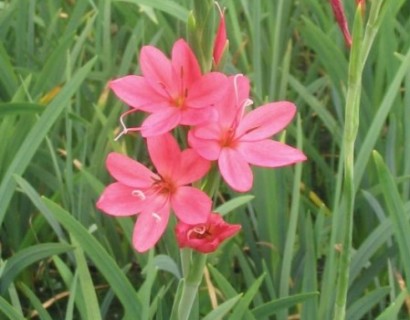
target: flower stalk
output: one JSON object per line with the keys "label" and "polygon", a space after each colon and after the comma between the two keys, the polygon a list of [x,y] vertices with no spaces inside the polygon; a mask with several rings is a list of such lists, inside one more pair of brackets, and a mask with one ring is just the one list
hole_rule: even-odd
{"label": "flower stalk", "polygon": [[353,225],[353,219],[356,189],[354,175],[354,153],[355,143],[359,126],[359,112],[363,69],[374,40],[379,22],[380,10],[383,1],[373,1],[371,4],[371,12],[364,33],[363,32],[363,20],[362,9],[359,5],[357,9],[354,21],[352,46],[350,56],[348,76],[348,87],[346,99],[344,132],[343,135],[343,148],[342,152],[344,169],[343,187],[341,203],[337,212],[339,216],[335,221],[343,221],[340,259],[338,272],[336,297],[334,315],[334,320],[340,320],[345,319],[346,313],[347,291],[348,291],[352,241]]}
{"label": "flower stalk", "polygon": [[207,255],[205,254],[195,252],[190,249],[183,249],[187,254],[190,250],[191,259],[188,270],[187,274],[183,274],[184,280],[181,295],[178,306],[178,320],[187,320],[190,314],[194,303],[198,293],[198,289],[200,284],[202,280],[205,264],[207,259]]}

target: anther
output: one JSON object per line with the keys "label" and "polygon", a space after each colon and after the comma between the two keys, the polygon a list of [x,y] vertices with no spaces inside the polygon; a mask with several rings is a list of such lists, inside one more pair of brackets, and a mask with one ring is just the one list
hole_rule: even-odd
{"label": "anther", "polygon": [[157,221],[155,222],[160,222],[162,220],[161,216],[154,212],[151,213],[152,217]]}
{"label": "anther", "polygon": [[[195,235],[197,235],[201,236],[205,234],[206,234],[207,230],[206,231],[206,226],[198,226],[194,227],[187,232],[187,238],[189,239],[196,238]],[[200,236],[199,238],[201,238]]]}
{"label": "anther", "polygon": [[140,190],[133,190],[132,193],[132,195],[137,197],[142,200],[145,200],[146,198],[145,194]]}
{"label": "anther", "polygon": [[193,230],[195,232],[202,235],[206,232],[206,228],[205,226],[202,226],[198,227],[194,227]]}

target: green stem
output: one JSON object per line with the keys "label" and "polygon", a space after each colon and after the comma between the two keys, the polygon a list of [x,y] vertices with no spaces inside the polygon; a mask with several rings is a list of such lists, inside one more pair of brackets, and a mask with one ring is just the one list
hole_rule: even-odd
{"label": "green stem", "polygon": [[341,204],[338,211],[338,215],[345,215],[342,219],[342,231],[341,249],[339,269],[337,284],[335,311],[334,319],[340,320],[345,319],[345,314],[347,294],[349,281],[350,257],[350,249],[352,245],[353,216],[355,199],[354,182],[354,149],[359,123],[359,109],[362,71],[361,64],[362,20],[361,12],[356,12],[355,22],[353,32],[353,44],[350,59],[349,67],[348,88],[346,100],[344,133],[343,138],[344,182],[343,186]]}
{"label": "green stem", "polygon": [[[214,34],[214,19],[215,13],[214,0],[198,0],[193,2],[193,10],[188,17],[187,26],[187,33],[188,41],[196,56],[203,72],[208,72],[212,69]],[[180,249],[183,278],[180,283],[172,312],[171,319],[186,320],[189,318],[193,306],[197,298],[198,288],[201,283],[205,266],[207,255],[188,249]],[[217,193],[219,182],[219,176],[214,167],[208,175],[207,183],[203,186],[203,190],[212,198]]]}
{"label": "green stem", "polygon": [[197,296],[198,288],[202,280],[203,272],[206,263],[207,255],[199,253],[193,252],[189,249],[182,249],[191,251],[191,262],[189,268],[188,274],[184,274],[184,279],[182,286],[182,291],[178,306],[178,320],[187,320],[191,312],[194,303]]}
{"label": "green stem", "polygon": [[212,67],[212,58],[214,37],[215,11],[214,0],[197,0],[193,2],[193,11],[189,14],[187,24],[187,34],[188,42],[195,53],[196,56],[203,72],[209,72]]}
{"label": "green stem", "polygon": [[345,320],[347,295],[349,283],[349,274],[351,257],[350,252],[352,245],[353,221],[353,216],[355,200],[354,159],[354,153],[355,143],[359,126],[359,110],[361,91],[362,72],[375,36],[379,22],[380,24],[379,13],[383,1],[381,0],[376,2],[372,2],[371,10],[366,28],[364,37],[362,36],[363,24],[361,12],[357,9],[353,31],[353,44],[349,64],[348,90],[346,99],[345,120],[343,139],[343,148],[342,152],[344,165],[344,177],[341,204],[337,212],[342,222],[342,243],[338,276],[334,320]]}

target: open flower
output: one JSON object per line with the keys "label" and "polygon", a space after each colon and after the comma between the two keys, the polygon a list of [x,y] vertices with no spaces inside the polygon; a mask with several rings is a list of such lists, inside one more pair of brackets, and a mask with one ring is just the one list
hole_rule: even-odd
{"label": "open flower", "polygon": [[141,134],[145,137],[160,135],[169,131],[180,125],[195,125],[212,119],[213,113],[211,106],[224,94],[227,84],[227,78],[223,73],[213,72],[202,75],[197,59],[188,44],[181,38],[173,45],[171,61],[160,50],[152,46],[143,46],[140,55],[140,66],[143,76],[130,75],[111,81],[109,86],[121,100],[136,110],[144,111],[150,114],[142,124],[141,128],[124,128],[124,132],[129,131],[141,130]]}
{"label": "open flower", "polygon": [[154,246],[163,233],[167,225],[171,207],[179,219],[186,223],[194,224],[206,222],[211,208],[211,200],[205,193],[198,189],[187,185],[202,178],[209,169],[209,162],[200,157],[194,150],[188,149],[181,151],[175,139],[169,134],[147,138],[148,149],[151,159],[158,173],[154,173],[143,165],[138,162],[118,153],[110,153],[107,158],[106,165],[109,172],[117,181],[106,187],[96,204],[98,208],[108,214],[115,216],[129,216],[139,213],[133,234],[133,244],[137,251],[143,252]]}
{"label": "open flower", "polygon": [[241,229],[241,226],[237,224],[227,224],[218,213],[211,213],[206,223],[192,225],[181,222],[177,224],[175,229],[177,241],[180,248],[184,248],[186,247],[194,249],[203,253],[209,253],[215,251],[224,240],[233,236]]}
{"label": "open flower", "polygon": [[261,106],[246,114],[245,109],[249,104],[249,83],[246,77],[239,75],[231,78],[232,82],[231,91],[218,103],[217,108],[219,115],[218,121],[191,129],[189,133],[189,143],[201,156],[210,161],[217,160],[220,172],[226,183],[238,192],[245,192],[251,189],[253,182],[253,175],[249,164],[264,167],[280,167],[306,160],[305,155],[299,150],[277,141],[273,141],[271,137],[286,127],[295,115],[296,109],[295,105],[286,101],[274,102]]}

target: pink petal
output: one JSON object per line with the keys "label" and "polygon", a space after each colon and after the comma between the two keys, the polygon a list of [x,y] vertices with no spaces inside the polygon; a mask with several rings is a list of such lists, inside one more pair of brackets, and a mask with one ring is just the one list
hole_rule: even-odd
{"label": "pink petal", "polygon": [[191,147],[200,155],[204,158],[211,161],[218,159],[221,150],[221,146],[217,140],[209,140],[201,138],[196,137],[195,132],[195,130],[190,130],[188,134],[188,142]]}
{"label": "pink petal", "polygon": [[217,140],[219,141],[223,132],[219,123],[212,123],[205,125],[196,127],[192,130],[191,130],[195,137],[202,139],[211,140]]}
{"label": "pink petal", "polygon": [[212,202],[208,195],[202,191],[198,189],[191,187],[184,186],[186,187],[179,187],[176,192],[172,195],[171,200],[171,205],[176,215],[179,219],[185,223],[190,224],[197,224],[206,222],[212,206]]}
{"label": "pink petal", "polygon": [[183,88],[185,88],[195,81],[201,77],[201,72],[200,67],[196,58],[194,54],[188,44],[183,39],[179,39],[174,45],[172,51],[172,64],[174,75],[174,81],[178,80],[179,83],[181,83]]}
{"label": "pink petal", "polygon": [[173,176],[173,173],[177,167],[178,168],[181,155],[181,152],[178,144],[174,137],[169,133],[158,136],[152,137],[147,138],[147,145],[149,154],[152,161],[159,174],[163,177],[167,178]]}
{"label": "pink petal", "polygon": [[218,100],[222,98],[226,91],[228,87],[229,83],[226,76],[224,74],[216,72],[212,72],[206,74],[198,80],[191,85],[188,90],[188,95],[186,99],[186,106],[194,108],[202,108],[215,105]]}
{"label": "pink petal", "polygon": [[202,178],[209,171],[210,167],[210,162],[199,156],[199,154],[192,149],[187,149],[182,151],[179,163],[179,168],[175,172],[173,176],[178,185],[182,186],[196,181]]}
{"label": "pink petal", "polygon": [[144,212],[140,214],[135,225],[133,233],[133,244],[135,248],[138,252],[144,252],[152,248],[158,241],[161,237],[165,230],[168,223],[169,217],[169,207],[164,207],[163,209],[157,212]]}
{"label": "pink petal", "polygon": [[249,96],[250,86],[248,78],[240,74],[234,76],[230,76],[228,79],[229,84],[226,92],[222,98],[216,104],[219,115],[218,123],[223,127],[230,127],[241,120],[244,110],[244,105],[247,100],[249,100]]}
{"label": "pink petal", "polygon": [[223,148],[221,152],[218,161],[220,172],[225,181],[230,187],[236,191],[241,192],[245,192],[249,191],[252,187],[253,181],[253,176],[252,171],[248,163],[242,156],[239,152],[234,149]]}
{"label": "pink petal", "polygon": [[174,80],[172,76],[172,67],[171,63],[167,57],[160,50],[155,47],[151,46],[145,46],[141,49],[140,58],[140,67],[145,78],[149,80],[151,84],[157,84],[168,89],[168,92],[176,92],[178,89],[178,84]]}
{"label": "pink petal", "polygon": [[218,236],[218,237],[221,242],[226,239],[233,236],[234,235],[241,229],[241,225],[235,224],[236,225],[232,225],[228,224],[229,225],[224,226],[221,232]]}
{"label": "pink petal", "polygon": [[106,161],[106,165],[109,172],[114,178],[123,184],[135,188],[147,188],[151,185],[153,180],[156,176],[147,168],[143,165],[136,161],[128,157],[118,153],[110,153],[107,157]]}
{"label": "pink petal", "polygon": [[270,140],[260,140],[262,141],[242,142],[238,145],[238,149],[244,159],[248,162],[254,165],[265,167],[280,167],[285,166],[306,160],[306,156],[299,150],[282,143],[276,141]]}
{"label": "pink petal", "polygon": [[283,129],[290,123],[296,112],[296,108],[294,104],[286,101],[281,101],[267,104],[263,106],[259,107],[244,116],[237,129],[237,135],[238,137],[242,136],[241,140],[248,141],[260,140],[270,137]]}
{"label": "pink petal", "polygon": [[139,76],[130,75],[116,79],[109,82],[109,86],[120,100],[130,106],[147,112],[151,112],[153,107],[155,107],[155,104],[161,103],[164,99],[164,97],[160,95],[148,85],[146,81],[143,77]]}
{"label": "pink petal", "polygon": [[114,183],[107,186],[103,192],[98,200],[96,205],[98,209],[108,214],[116,216],[128,216],[136,214],[140,212],[145,206],[143,195],[143,191],[118,183]]}
{"label": "pink petal", "polygon": [[170,131],[176,127],[180,123],[181,117],[181,113],[178,109],[170,107],[160,111],[153,113],[145,119],[141,127],[141,133],[143,137],[149,137],[161,135]]}
{"label": "pink petal", "polygon": [[215,226],[214,232],[216,237],[218,238],[220,242],[224,241],[227,238],[231,237],[241,229],[241,225],[235,224],[230,224],[223,220],[223,218],[217,213],[211,213],[210,217],[207,223],[207,224]]}
{"label": "pink petal", "polygon": [[189,108],[184,109],[181,113],[181,119],[180,124],[183,125],[187,125],[194,126],[207,124],[217,120],[218,118],[218,114],[215,108],[211,107],[207,107],[209,108],[203,108],[199,109]]}

